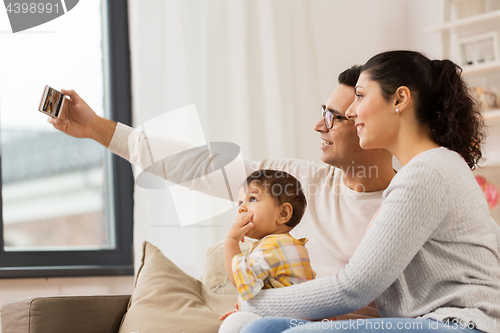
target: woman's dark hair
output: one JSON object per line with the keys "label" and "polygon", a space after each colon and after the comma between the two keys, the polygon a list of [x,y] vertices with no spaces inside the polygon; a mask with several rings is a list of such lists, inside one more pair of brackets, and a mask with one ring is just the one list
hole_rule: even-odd
{"label": "woman's dark hair", "polygon": [[351,87],[355,87],[361,72],[362,66],[358,65],[355,65],[344,71],[338,75],[338,83],[341,84]]}
{"label": "woman's dark hair", "polygon": [[300,183],[296,178],[286,172],[282,171],[264,169],[255,171],[247,177],[246,182],[247,185],[254,183],[265,188],[272,197],[276,199],[277,203],[281,205],[287,202],[291,204],[293,209],[292,216],[289,221],[284,224],[290,227],[295,227],[300,221],[304,214],[307,205],[305,196]]}
{"label": "woman's dark hair", "polygon": [[431,139],[440,145],[455,151],[463,157],[471,169],[475,168],[482,155],[480,148],[484,137],[484,121],[477,103],[461,76],[462,69],[450,60],[430,60],[419,52],[411,51],[389,51],[374,56],[362,67],[362,71],[367,73],[370,79],[380,84],[383,96],[387,101],[395,93],[398,87],[405,86],[409,88],[416,100],[415,109],[416,117],[419,124],[428,128]]}

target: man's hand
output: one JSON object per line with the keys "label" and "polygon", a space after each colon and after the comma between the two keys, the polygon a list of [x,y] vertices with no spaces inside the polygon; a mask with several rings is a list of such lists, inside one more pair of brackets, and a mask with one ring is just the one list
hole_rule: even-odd
{"label": "man's hand", "polygon": [[253,217],[253,213],[247,214],[248,213],[237,214],[237,220],[231,227],[227,236],[227,239],[233,239],[239,242],[239,241],[244,242],[244,237],[249,230],[254,227],[252,222]]}
{"label": "man's hand", "polygon": [[91,138],[94,125],[98,116],[95,113],[79,95],[74,90],[62,90],[63,93],[70,97],[70,99],[66,99],[59,118],[48,117],[48,122],[53,124],[55,128],[71,136],[79,138]]}
{"label": "man's hand", "polygon": [[235,304],[235,309],[229,311],[222,315],[219,319],[221,321],[225,320],[228,316],[232,314],[240,311],[238,303]]}
{"label": "man's hand", "polygon": [[57,129],[71,136],[78,138],[91,138],[105,146],[108,147],[116,127],[116,122],[99,117],[75,91],[71,90],[62,90],[63,93],[70,97],[65,102],[59,118],[48,117],[48,122],[52,124]]}

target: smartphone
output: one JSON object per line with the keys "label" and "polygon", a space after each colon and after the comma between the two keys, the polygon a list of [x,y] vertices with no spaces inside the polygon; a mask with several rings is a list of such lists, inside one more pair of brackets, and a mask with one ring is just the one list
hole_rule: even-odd
{"label": "smartphone", "polygon": [[44,90],[40,104],[38,110],[43,113],[44,113],[50,116],[58,118],[60,115],[66,99],[66,95],[58,91],[47,85],[46,85]]}

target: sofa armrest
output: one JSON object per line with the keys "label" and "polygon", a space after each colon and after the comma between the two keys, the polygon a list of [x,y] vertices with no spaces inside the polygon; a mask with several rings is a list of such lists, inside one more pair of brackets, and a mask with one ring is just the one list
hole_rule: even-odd
{"label": "sofa armrest", "polygon": [[3,304],[1,310],[1,333],[66,333],[70,332],[117,333],[122,319],[126,311],[130,295],[110,295],[108,296],[62,296],[38,297],[10,300]]}

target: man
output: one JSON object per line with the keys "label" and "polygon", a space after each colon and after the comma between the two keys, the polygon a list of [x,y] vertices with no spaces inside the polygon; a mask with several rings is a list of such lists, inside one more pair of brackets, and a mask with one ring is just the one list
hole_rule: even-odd
{"label": "man", "polygon": [[[354,89],[361,70],[360,66],[354,66],[339,75],[339,86],[333,91],[322,110],[322,117],[313,128],[320,134],[323,165],[310,163],[306,161],[295,159],[264,160],[256,162],[245,162],[247,174],[259,169],[272,169],[286,171],[299,179],[306,193],[308,206],[302,223],[290,233],[295,237],[305,237],[309,239],[307,246],[312,265],[318,277],[335,274],[347,264],[364,235],[369,222],[381,203],[382,192],[389,184],[395,173],[392,164],[392,155],[384,149],[365,150],[361,149],[353,122],[345,118],[345,113],[354,99]],[[129,140],[133,129],[127,126],[97,116],[87,104],[73,91],[62,90],[73,100],[64,109],[60,118],[48,118],[54,127],[74,137],[93,139],[134,164],[147,165],[148,155],[145,151],[143,132]],[[193,167],[192,161],[196,161],[198,170],[206,169],[214,158],[210,153],[197,151],[193,155],[164,168],[157,168],[156,174],[170,180],[187,167]],[[175,150],[178,143],[165,141],[157,143],[165,150]],[[195,189],[208,192],[212,184],[201,184],[200,188]],[[137,148],[129,150],[129,141]]]}

